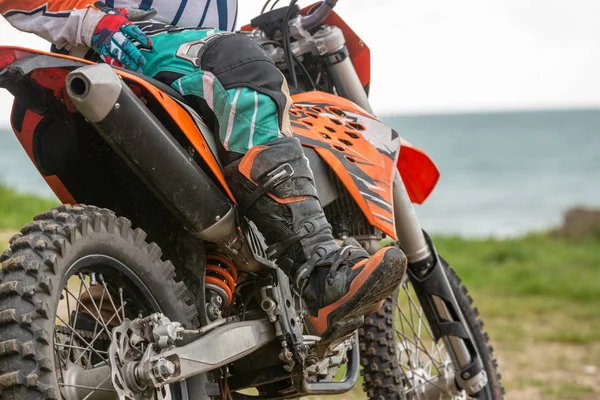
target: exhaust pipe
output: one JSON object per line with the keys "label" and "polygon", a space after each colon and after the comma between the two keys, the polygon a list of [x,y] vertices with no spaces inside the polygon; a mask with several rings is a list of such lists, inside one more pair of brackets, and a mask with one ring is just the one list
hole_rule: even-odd
{"label": "exhaust pipe", "polygon": [[236,224],[232,203],[220,189],[192,159],[161,123],[107,64],[98,64],[83,67],[71,72],[66,79],[67,91],[75,106],[86,118],[113,149],[189,231],[208,241],[219,241],[235,232]]}

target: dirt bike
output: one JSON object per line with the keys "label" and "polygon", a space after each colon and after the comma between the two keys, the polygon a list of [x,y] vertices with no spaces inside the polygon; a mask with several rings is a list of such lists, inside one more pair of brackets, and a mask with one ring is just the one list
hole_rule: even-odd
{"label": "dirt bike", "polygon": [[[64,55],[13,47],[0,47],[0,85],[16,97],[11,117],[12,129],[33,163],[64,205],[38,215],[10,240],[10,248],[0,258],[0,394],[3,399],[206,399],[210,398],[277,399],[348,393],[357,382],[362,364],[366,395],[373,399],[502,399],[498,369],[476,310],[454,271],[437,253],[429,236],[421,228],[411,204],[425,202],[440,176],[432,161],[374,116],[369,103],[370,55],[368,47],[332,9],[336,2],[329,0],[301,10],[294,4],[259,15],[244,31],[262,45],[287,78],[294,93],[290,119],[312,168],[321,201],[338,240],[353,238],[372,254],[380,248],[383,239],[393,238],[410,261],[404,283],[376,314],[366,316],[359,331],[327,344],[310,331],[302,301],[281,269],[270,259],[260,231],[240,213],[224,178],[215,138],[204,120],[175,90],[141,74]],[[182,58],[193,54],[194,43],[180,50]]]}

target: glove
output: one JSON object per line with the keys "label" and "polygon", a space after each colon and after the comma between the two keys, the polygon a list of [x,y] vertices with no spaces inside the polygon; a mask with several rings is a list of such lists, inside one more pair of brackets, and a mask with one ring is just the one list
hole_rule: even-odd
{"label": "glove", "polygon": [[138,43],[140,47],[152,50],[152,43],[146,34],[142,32],[140,28],[133,24],[128,19],[128,11],[125,9],[116,9],[110,8],[99,2],[95,4],[98,9],[106,14],[100,21],[94,31],[91,42],[91,47],[101,56],[104,61],[110,65],[127,68],[131,70],[138,71],[145,64],[145,60],[141,52],[136,46],[134,42]]}

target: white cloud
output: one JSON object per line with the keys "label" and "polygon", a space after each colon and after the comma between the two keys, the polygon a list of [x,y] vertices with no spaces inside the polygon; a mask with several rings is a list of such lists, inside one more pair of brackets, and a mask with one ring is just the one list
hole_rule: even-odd
{"label": "white cloud", "polygon": [[[463,1],[458,0],[450,2],[437,0],[435,6],[418,8],[415,4],[400,16],[388,17],[383,24],[396,22],[395,45],[367,38],[367,43],[373,43],[378,60],[374,65],[376,81],[383,82],[390,76],[396,76],[395,88],[399,91],[391,103],[402,110],[557,107],[600,104],[600,92],[596,89],[600,83],[600,29],[596,17],[600,9],[600,3],[579,1],[577,8],[566,2],[506,0],[501,2]],[[395,61],[395,68],[381,59],[381,54],[394,45],[399,52],[388,58]],[[374,99],[383,98],[384,87],[374,83]]]}
{"label": "white cloud", "polygon": [[[490,109],[587,107],[600,105],[600,25],[597,20],[600,10],[600,2],[593,0],[579,0],[576,5],[560,0],[504,0],[500,1],[462,0],[431,0],[427,1],[391,0],[362,1],[356,0],[339,0],[338,11],[372,49],[372,101],[379,112],[416,112]],[[47,45],[43,40],[15,31],[4,21],[0,21],[0,45],[17,45],[47,49]],[[261,9],[262,1],[241,0],[239,23],[245,23]],[[4,91],[0,91],[0,107],[6,111],[10,105],[10,96]],[[1,112],[0,125],[6,120],[6,112]]]}

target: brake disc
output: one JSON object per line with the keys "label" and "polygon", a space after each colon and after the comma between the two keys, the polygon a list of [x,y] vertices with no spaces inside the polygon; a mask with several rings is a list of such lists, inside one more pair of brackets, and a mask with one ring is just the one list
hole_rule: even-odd
{"label": "brake disc", "polygon": [[145,352],[144,347],[150,345],[143,339],[142,330],[142,326],[138,320],[132,321],[125,319],[121,325],[113,329],[113,339],[108,349],[109,361],[111,365],[111,376],[114,387],[118,395],[120,400],[141,400],[152,398],[154,389],[150,387],[140,386],[135,377],[135,369],[139,363]]}

